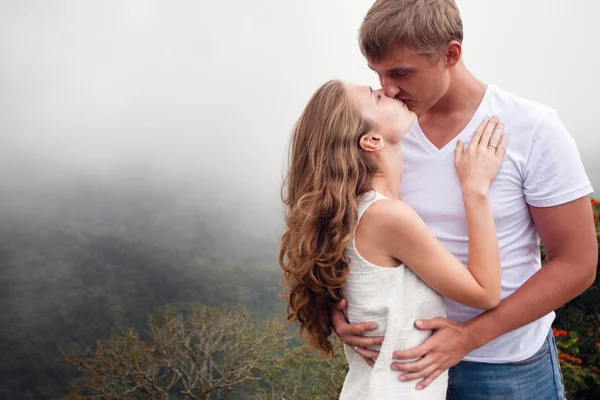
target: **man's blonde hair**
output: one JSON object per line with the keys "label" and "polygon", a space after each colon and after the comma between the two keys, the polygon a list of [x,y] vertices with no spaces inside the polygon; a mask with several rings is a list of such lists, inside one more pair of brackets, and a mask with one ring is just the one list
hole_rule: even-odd
{"label": "man's blonde hair", "polygon": [[462,44],[463,36],[463,29],[461,17],[454,0],[377,0],[370,9],[364,19],[359,31],[359,42],[362,53],[368,60],[379,61],[388,56],[397,46],[404,46],[420,54],[425,54],[433,60],[438,59],[444,46],[454,39]]}

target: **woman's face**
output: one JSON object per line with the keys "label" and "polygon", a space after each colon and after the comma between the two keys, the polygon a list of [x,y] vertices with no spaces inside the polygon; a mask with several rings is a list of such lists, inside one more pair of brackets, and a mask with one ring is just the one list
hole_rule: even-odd
{"label": "woman's face", "polygon": [[344,86],[351,102],[357,105],[360,112],[364,118],[372,121],[375,126],[374,131],[381,135],[384,141],[390,144],[397,144],[409,130],[416,118],[416,114],[408,109],[406,105],[401,101],[394,98],[385,97],[383,90],[373,90],[367,86],[358,86],[345,84]]}

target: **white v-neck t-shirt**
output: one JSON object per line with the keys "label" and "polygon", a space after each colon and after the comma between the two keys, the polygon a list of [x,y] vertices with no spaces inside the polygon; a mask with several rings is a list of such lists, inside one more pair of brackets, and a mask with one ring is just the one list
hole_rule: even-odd
{"label": "white v-neck t-shirt", "polygon": [[[402,142],[404,168],[401,192],[404,200],[413,207],[444,246],[466,265],[468,253],[468,233],[460,183],[455,171],[453,154],[458,138],[468,145],[476,128],[483,119],[496,115],[505,125],[505,130],[510,135],[506,155],[498,175],[490,189],[490,196],[499,242],[502,272],[502,300],[510,295],[541,268],[538,234],[527,206],[544,207],[557,206],[588,195],[593,191],[581,161],[575,142],[558,118],[555,111],[541,104],[518,97],[489,84],[481,103],[470,122],[456,138],[441,149],[437,149],[425,136],[416,120]],[[538,320],[499,337],[467,355],[464,360],[491,363],[517,362],[530,357],[541,347],[556,314],[551,312]],[[462,322],[473,318],[483,312],[445,298],[448,318]]]}

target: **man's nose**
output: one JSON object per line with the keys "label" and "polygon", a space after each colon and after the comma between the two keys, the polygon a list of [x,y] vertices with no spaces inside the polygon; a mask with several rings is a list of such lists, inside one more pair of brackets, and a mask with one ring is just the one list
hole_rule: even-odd
{"label": "man's nose", "polygon": [[400,93],[400,88],[396,85],[391,80],[383,78],[381,82],[383,91],[387,97],[394,98]]}

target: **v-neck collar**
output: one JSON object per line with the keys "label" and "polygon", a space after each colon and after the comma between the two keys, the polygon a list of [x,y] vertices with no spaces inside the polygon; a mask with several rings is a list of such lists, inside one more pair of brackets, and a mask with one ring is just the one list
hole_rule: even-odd
{"label": "v-neck collar", "polygon": [[456,147],[456,140],[468,141],[482,120],[487,117],[487,107],[491,93],[493,90],[493,85],[487,84],[486,90],[482,99],[477,109],[463,130],[445,145],[440,150],[427,138],[422,129],[417,118],[414,123],[413,128],[416,133],[416,135],[423,144],[432,154],[440,156],[453,152]]}

